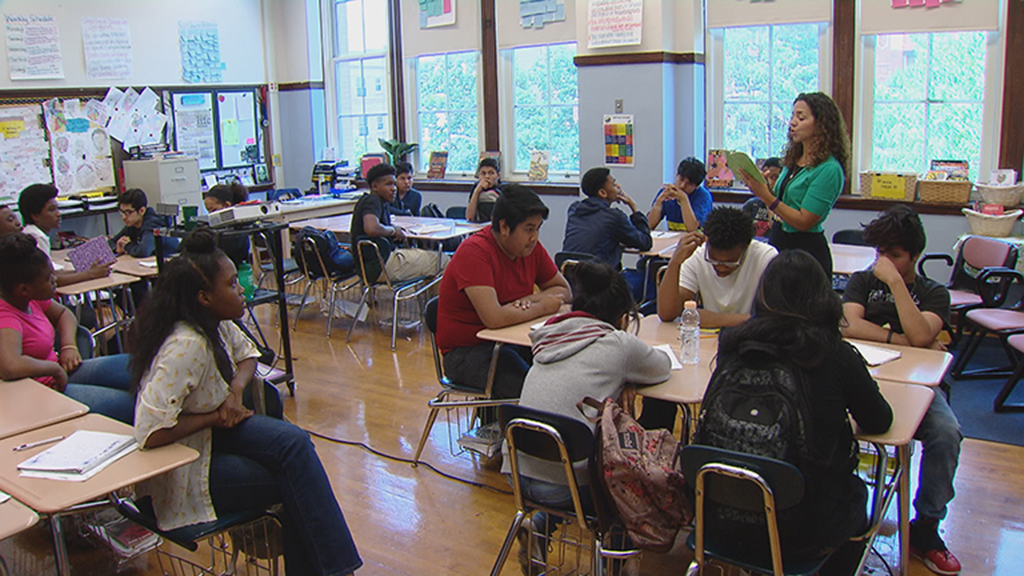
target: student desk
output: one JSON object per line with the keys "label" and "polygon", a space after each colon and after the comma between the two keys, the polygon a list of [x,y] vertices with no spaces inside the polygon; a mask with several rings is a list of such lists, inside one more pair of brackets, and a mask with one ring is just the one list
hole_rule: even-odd
{"label": "student desk", "polygon": [[670,258],[683,232],[673,231],[654,230],[651,232],[652,238],[652,248],[646,251],[640,252],[630,249],[626,249],[626,252],[637,253],[644,256]]}
{"label": "student desk", "polygon": [[0,439],[3,439],[84,415],[90,410],[83,404],[34,380],[25,378],[20,380],[0,382]]}
{"label": "student desk", "polygon": [[155,256],[144,258],[138,258],[128,255],[121,255],[113,265],[112,270],[116,272],[133,276],[143,279],[147,279],[157,276],[159,272],[156,263]]}
{"label": "student desk", "polygon": [[39,519],[38,515],[33,511],[13,498],[11,498],[4,503],[0,504],[0,540],[13,536],[31,527],[37,523]]}
{"label": "student desk", "polygon": [[[114,289],[120,289],[123,295],[128,308],[125,312],[130,316],[134,313],[134,304],[130,290],[125,289],[130,285],[139,281],[138,277],[111,271],[109,276],[58,287],[55,292],[59,296],[83,296],[90,292],[107,291],[111,312],[116,308],[114,293]],[[115,335],[120,349],[124,350],[121,334],[121,325],[112,313]],[[98,327],[97,333],[103,330],[109,326]],[[80,315],[77,316],[80,322]]]}
{"label": "student desk", "polygon": [[953,355],[946,351],[921,348],[874,342],[853,340],[867,345],[900,351],[902,355],[899,359],[868,369],[876,379],[928,386],[938,386],[953,361]]}
{"label": "student desk", "polygon": [[[909,523],[911,459],[910,448],[915,433],[931,403],[934,393],[931,388],[884,380],[878,381],[880,391],[892,408],[893,420],[892,424],[887,432],[875,435],[865,434],[853,423],[856,439],[874,444],[879,451],[884,450],[884,446],[893,446],[896,450],[896,465],[892,474],[886,481],[882,502],[888,502],[894,489],[898,502],[900,561],[900,574],[909,575]],[[876,521],[876,529],[885,511],[883,507]]]}
{"label": "student desk", "polygon": [[830,244],[829,245],[833,261],[833,273],[841,275],[849,275],[867,268],[872,265],[876,258],[876,253],[875,248],[867,246],[862,246],[843,244]]}
{"label": "student desk", "polygon": [[[405,229],[407,238],[417,240],[438,241],[467,236],[486,226],[486,223],[476,223],[460,220],[441,218],[406,216],[392,216],[391,223]],[[307,220],[292,224],[293,229],[309,226],[317,229],[330,231],[340,236],[346,237],[350,234],[352,214]]]}
{"label": "student desk", "polygon": [[0,488],[37,512],[50,516],[58,574],[63,576],[71,574],[61,522],[61,514],[88,509],[95,504],[95,500],[120,489],[163,473],[196,460],[199,454],[193,449],[177,444],[173,444],[155,449],[130,453],[89,479],[81,482],[73,482],[20,477],[17,465],[32,456],[53,446],[50,444],[14,453],[13,448],[22,444],[62,435],[67,436],[77,430],[85,430],[132,434],[132,427],[97,414],[88,414],[83,416],[0,440]]}

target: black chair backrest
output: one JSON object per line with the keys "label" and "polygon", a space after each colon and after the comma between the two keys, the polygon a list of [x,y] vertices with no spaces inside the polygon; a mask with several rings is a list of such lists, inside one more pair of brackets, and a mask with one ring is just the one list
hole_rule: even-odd
{"label": "black chair backrest", "polygon": [[[318,241],[318,237],[316,233],[309,234],[304,228],[299,234],[293,249],[297,248],[297,250],[303,263],[304,270],[310,280],[317,280],[324,277],[326,274],[322,264],[321,251],[321,247]],[[323,238],[319,238],[319,242],[324,242]]]}
{"label": "black chair backrest", "polygon": [[432,203],[428,203],[421,208],[419,216],[424,217],[440,218],[444,217],[444,215],[436,204]]}
{"label": "black chair backrest", "polygon": [[363,236],[357,239],[357,257],[361,263],[360,267],[362,279],[366,285],[372,285],[378,282],[383,272],[383,267],[390,255],[392,248],[390,241],[385,238],[371,238]]}
{"label": "black chair backrest", "polygon": [[845,229],[837,231],[832,235],[832,244],[842,244],[864,246],[868,245],[865,241],[863,231],[862,229]]}
{"label": "black chair backrest", "polygon": [[[569,417],[519,405],[500,405],[498,409],[498,420],[503,430],[513,419],[522,419],[535,421],[552,426],[559,432],[572,462],[589,459],[596,447],[596,440],[594,434],[588,426],[582,422]],[[560,462],[561,458],[557,445],[547,434],[525,429],[515,429],[513,435],[516,449],[531,456],[549,461]]]}
{"label": "black chair backrest", "polygon": [[451,219],[466,219],[466,213],[467,207],[463,206],[450,206],[445,212],[445,217]]}
{"label": "black chair backrest", "polygon": [[423,315],[426,326],[431,334],[436,334],[438,305],[439,297],[435,296],[428,301],[424,309]]}
{"label": "black chair backrest", "polygon": [[[711,463],[721,463],[747,469],[757,473],[766,481],[773,491],[777,510],[785,510],[799,504],[804,494],[804,477],[798,469],[788,462],[701,445],[691,445],[683,448],[681,455],[682,471],[687,484],[696,487],[697,474],[704,465]],[[753,512],[764,512],[764,502],[761,490],[753,483],[727,477],[713,476],[714,480],[706,479],[705,490],[705,497],[716,503]]]}
{"label": "black chair backrest", "polygon": [[564,251],[556,252],[554,259],[557,268],[561,270],[563,264],[566,260],[587,261],[595,261],[597,260],[596,256],[588,253]]}

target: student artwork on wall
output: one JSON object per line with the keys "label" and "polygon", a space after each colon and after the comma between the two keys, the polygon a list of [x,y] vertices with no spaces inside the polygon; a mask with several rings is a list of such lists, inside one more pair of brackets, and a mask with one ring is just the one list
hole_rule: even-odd
{"label": "student artwork on wall", "polygon": [[18,195],[23,188],[31,184],[40,182],[47,183],[52,182],[52,175],[48,166],[49,148],[40,115],[41,111],[39,105],[0,107],[0,203],[16,204]]}
{"label": "student artwork on wall", "polygon": [[534,181],[542,181],[547,179],[550,156],[550,151],[544,150],[533,150],[531,153],[531,158],[528,175],[529,180]]}
{"label": "student artwork on wall", "polygon": [[189,83],[222,82],[225,65],[221,60],[219,46],[219,31],[215,22],[181,21],[179,25],[179,39],[182,67],[182,79]]}
{"label": "student artwork on wall", "polygon": [[547,23],[565,20],[565,7],[564,0],[520,0],[520,7],[521,27],[526,28],[541,29]]}
{"label": "student artwork on wall", "polygon": [[597,48],[617,46],[637,45],[641,44],[642,38],[643,8],[643,0],[589,0],[588,23],[588,48]]}
{"label": "student artwork on wall", "polygon": [[454,25],[456,21],[456,17],[455,10],[456,0],[418,0],[419,4],[419,22],[420,28],[429,28]]}
{"label": "student artwork on wall", "polygon": [[736,178],[728,165],[728,150],[709,150],[708,154],[707,171],[705,183],[708,188],[731,188]]}
{"label": "student artwork on wall", "polygon": [[82,18],[83,47],[87,77],[91,79],[107,79],[126,78],[132,76],[133,66],[129,20],[122,18]]}
{"label": "student artwork on wall", "polygon": [[55,98],[42,103],[46,127],[50,134],[50,149],[52,161],[53,181],[62,196],[84,192],[113,189],[114,183],[110,143],[106,128],[91,120],[78,99],[60,100]]}
{"label": "student artwork on wall", "polygon": [[634,116],[630,115],[618,114],[620,115],[604,115],[604,122],[605,164],[609,166],[615,166],[630,167],[634,166]]}
{"label": "student artwork on wall", "polygon": [[58,26],[53,15],[18,15],[4,14],[10,80],[64,79]]}

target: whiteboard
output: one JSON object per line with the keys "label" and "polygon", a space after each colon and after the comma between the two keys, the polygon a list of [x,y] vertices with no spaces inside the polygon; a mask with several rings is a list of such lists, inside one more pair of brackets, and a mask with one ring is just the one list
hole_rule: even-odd
{"label": "whiteboard", "polygon": [[174,142],[175,150],[183,152],[186,156],[198,158],[199,170],[213,169],[217,168],[215,125],[213,113],[213,97],[212,93],[190,92],[188,93],[172,93],[172,106],[174,122]]}
{"label": "whiteboard", "polygon": [[258,148],[257,141],[256,108],[255,95],[253,90],[235,92],[217,91],[218,120],[220,131],[220,156],[222,168],[249,166],[255,163],[258,157],[255,152]]}

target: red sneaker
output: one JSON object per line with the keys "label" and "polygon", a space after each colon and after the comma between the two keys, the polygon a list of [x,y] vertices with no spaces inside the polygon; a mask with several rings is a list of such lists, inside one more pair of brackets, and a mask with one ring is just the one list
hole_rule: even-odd
{"label": "red sneaker", "polygon": [[911,523],[910,535],[911,553],[920,559],[929,569],[938,574],[946,576],[957,576],[961,571],[961,565],[957,558],[948,549],[938,533],[938,521],[916,520]]}

